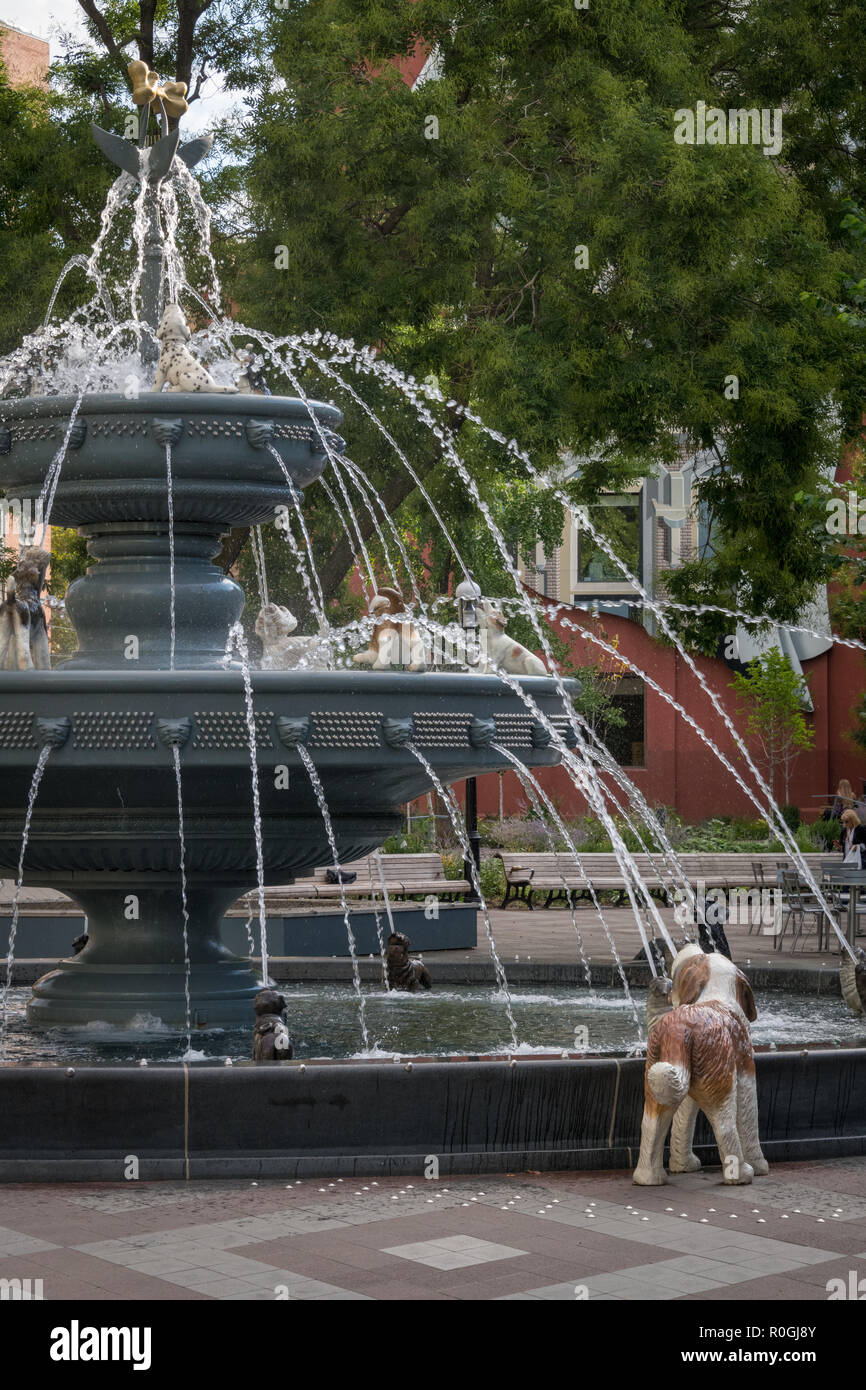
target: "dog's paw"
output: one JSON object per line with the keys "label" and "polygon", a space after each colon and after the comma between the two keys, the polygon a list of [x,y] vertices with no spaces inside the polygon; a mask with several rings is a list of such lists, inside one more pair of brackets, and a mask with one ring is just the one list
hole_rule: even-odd
{"label": "dog's paw", "polygon": [[751,1184],[754,1174],[754,1170],[750,1164],[744,1162],[736,1168],[736,1175],[726,1176],[722,1179],[725,1185],[746,1185]]}
{"label": "dog's paw", "polygon": [[671,1173],[684,1173],[697,1171],[702,1168],[702,1163],[698,1156],[692,1152],[686,1156],[682,1163],[678,1163],[672,1159],[669,1165],[669,1169]]}
{"label": "dog's paw", "polygon": [[667,1175],[663,1169],[655,1170],[648,1168],[643,1168],[639,1166],[633,1173],[633,1184],[645,1186],[663,1185],[667,1183]]}
{"label": "dog's paw", "polygon": [[769,1165],[766,1159],[762,1156],[753,1159],[751,1164],[755,1176],[761,1177],[769,1175]]}

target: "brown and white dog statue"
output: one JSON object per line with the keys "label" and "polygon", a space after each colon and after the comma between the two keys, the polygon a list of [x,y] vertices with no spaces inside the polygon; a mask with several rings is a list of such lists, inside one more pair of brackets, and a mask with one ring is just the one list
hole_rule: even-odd
{"label": "brown and white dog statue", "polygon": [[46,620],[41,598],[50,559],[50,553],[38,547],[27,547],[21,550],[15,570],[8,580],[6,598],[0,604],[0,670],[49,669],[51,664]]}
{"label": "brown and white dog statue", "polygon": [[367,649],[353,655],[353,663],[379,670],[404,665],[411,671],[422,671],[426,669],[426,654],[421,632],[411,620],[401,593],[395,589],[383,588],[371,600],[368,609],[370,616],[378,620]]}
{"label": "brown and white dog statue", "polygon": [[191,333],[184,315],[179,305],[171,303],[166,306],[157,329],[157,334],[161,347],[153,388],[153,392],[161,392],[167,382],[171,392],[199,392],[232,394],[237,393],[237,387],[217,384],[203,365],[197,361],[186,345]]}
{"label": "brown and white dog statue", "polygon": [[770,1171],[759,1142],[755,1065],[749,1025],[757,1016],[752,990],[744,974],[720,952],[706,954],[699,945],[689,944],[679,951],[672,964],[671,1010],[655,1019],[648,1037],[645,1077],[645,1097],[640,1154],[632,1180],[639,1185],[660,1185],[666,1181],[663,1160],[665,1143],[671,1126],[670,1173],[696,1171],[702,1165],[692,1148],[698,1109],[705,1113],[718,1145],[725,1184],[746,1184]]}

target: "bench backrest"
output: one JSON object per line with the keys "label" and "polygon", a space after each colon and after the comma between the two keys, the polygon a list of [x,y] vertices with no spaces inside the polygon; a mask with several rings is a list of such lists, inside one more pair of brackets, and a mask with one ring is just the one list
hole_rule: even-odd
{"label": "bench backrest", "polygon": [[[417,881],[447,881],[441,855],[434,853],[382,854],[380,860],[385,884],[405,884]],[[373,855],[340,865],[345,872],[357,874],[353,887],[362,886],[380,889],[379,870]],[[322,866],[314,870],[313,879],[317,882],[326,882],[328,873],[333,871],[333,866]]]}

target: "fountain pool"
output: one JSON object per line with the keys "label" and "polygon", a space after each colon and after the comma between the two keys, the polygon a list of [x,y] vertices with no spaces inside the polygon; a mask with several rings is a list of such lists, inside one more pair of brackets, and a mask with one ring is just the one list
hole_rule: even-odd
{"label": "fountain pool", "polygon": [[[296,1061],[358,1059],[393,1056],[403,1059],[556,1054],[566,1051],[596,1056],[623,1055],[633,1050],[634,1032],[630,1007],[619,989],[602,989],[592,995],[574,986],[512,987],[509,995],[522,1044],[515,1054],[509,1046],[509,1027],[501,997],[478,985],[439,987],[429,994],[384,993],[381,987],[362,985],[371,1049],[360,1052],[356,993],[349,983],[303,983],[279,985],[285,996]],[[8,1061],[45,1062],[46,1046],[56,1064],[129,1065],[145,1058],[154,1063],[179,1061],[184,1050],[181,1035],[154,1035],[152,1021],[137,1030],[134,1024],[116,1032],[103,1025],[53,1030],[35,1035],[24,1018],[29,989],[10,991]],[[851,1013],[839,997],[822,998],[819,1007],[815,994],[756,990],[758,1018],[751,1032],[756,1047],[822,1044],[866,1047],[866,1020]],[[249,1028],[208,1030],[193,1037],[193,1056],[216,1063],[249,1061]],[[633,991],[639,1008],[645,1003],[645,990]]]}

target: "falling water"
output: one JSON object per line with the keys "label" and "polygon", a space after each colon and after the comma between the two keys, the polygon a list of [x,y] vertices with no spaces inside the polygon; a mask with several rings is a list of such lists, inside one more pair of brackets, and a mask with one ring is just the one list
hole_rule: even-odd
{"label": "falling water", "polygon": [[[577,922],[575,906],[572,891],[569,887],[567,879],[560,865],[560,857],[552,831],[542,809],[540,798],[533,780],[529,778],[528,771],[516,756],[502,745],[494,743],[490,745],[493,751],[507,759],[513,766],[523,787],[530,799],[534,812],[543,828],[566,898],[570,914],[571,923],[577,939],[580,958],[586,980],[588,990],[592,993],[593,989],[590,966],[585,954],[583,939]],[[581,875],[585,878],[577,851],[574,848],[574,857]],[[586,879],[588,887],[593,891],[593,900],[600,917],[602,916],[590,882]],[[564,826],[560,820],[557,825],[561,834],[564,830]],[[566,844],[572,845],[571,836],[566,836]]]}
{"label": "falling water", "polygon": [[[532,772],[502,745],[492,745],[512,763],[528,795],[533,799],[533,795],[541,800],[570,849],[580,874],[585,879],[592,903],[607,940],[622,986],[624,994],[630,1006],[640,1041],[643,1039],[643,1022],[637,1006],[633,998],[620,954],[590,876],[585,873],[581,856],[553,803]],[[586,975],[588,988],[592,990],[592,982],[580,932],[577,926],[570,892],[568,900],[572,915],[572,924],[577,935],[580,955]],[[544,817],[539,816],[555,855],[555,843]]]}
{"label": "falling water", "polygon": [[342,877],[339,855],[330,814],[320,777],[310,754],[304,744],[298,743],[297,750],[308,774],[323,821],[340,890],[340,896],[352,964],[353,984],[358,1006],[359,1022],[364,1052],[369,1052],[370,1048],[366,1019],[365,1005],[361,985],[356,943],[351,923],[349,909]]}
{"label": "falling water", "polygon": [[262,974],[263,983],[267,985],[269,981],[269,961],[267,943],[267,925],[264,883],[264,859],[257,759],[257,735],[247,643],[241,624],[236,622],[230,630],[227,645],[227,653],[236,647],[241,661],[244,695],[244,702],[250,758],[253,811],[253,823],[256,855],[257,895],[259,915]]}
{"label": "falling water", "polygon": [[473,886],[478,897],[495,972],[498,989],[503,998],[510,1029],[512,1049],[516,1050],[519,1046],[516,1023],[513,1014],[511,997],[504,969],[498,954],[490,920],[488,907],[481,886],[480,879],[462,816],[450,790],[446,790],[434,769],[417,746],[410,741],[406,746],[426,772],[446,808],[455,833],[461,846]]}
{"label": "falling water", "polygon": [[[374,888],[373,890],[373,902],[376,933],[382,967],[383,982],[386,992],[390,989],[387,970],[386,948],[382,930],[381,915],[379,909],[378,898]],[[372,877],[373,855],[368,855],[367,863],[370,880],[372,885]],[[381,875],[381,861],[379,861],[380,873]],[[389,911],[389,921],[391,920]]]}
{"label": "falling water", "polygon": [[5,977],[2,994],[2,1019],[0,1019],[0,1060],[6,1057],[7,1032],[7,998],[12,982],[15,946],[19,916],[20,895],[23,887],[25,857],[28,843],[32,816],[44,770],[52,750],[51,743],[45,743],[40,751],[31,781],[28,798],[18,864],[18,870],[12,908]]}
{"label": "falling water", "polygon": [[[295,486],[280,454],[272,444],[268,443],[267,448],[279,465],[289,488],[291,499],[298,517],[309,560],[309,572],[300,551],[286,515],[285,526],[279,527],[290,547],[307,596],[310,610],[317,618],[321,628],[327,630],[327,624],[323,594],[314,562],[311,543],[301,509]],[[319,598],[317,603],[312,590],[311,573],[316,580]]]}
{"label": "falling water", "polygon": [[170,612],[170,670],[175,670],[176,636],[176,603],[174,509],[172,467],[172,447],[170,441],[165,443],[167,490],[169,550]]}
{"label": "falling water", "polygon": [[189,923],[187,893],[185,839],[180,750],[178,743],[173,743],[172,749],[177,791],[178,821],[180,856],[180,880],[184,967],[185,1020],[186,1050],[183,1060],[188,1060],[191,1052],[191,1026],[190,964],[188,931]]}

